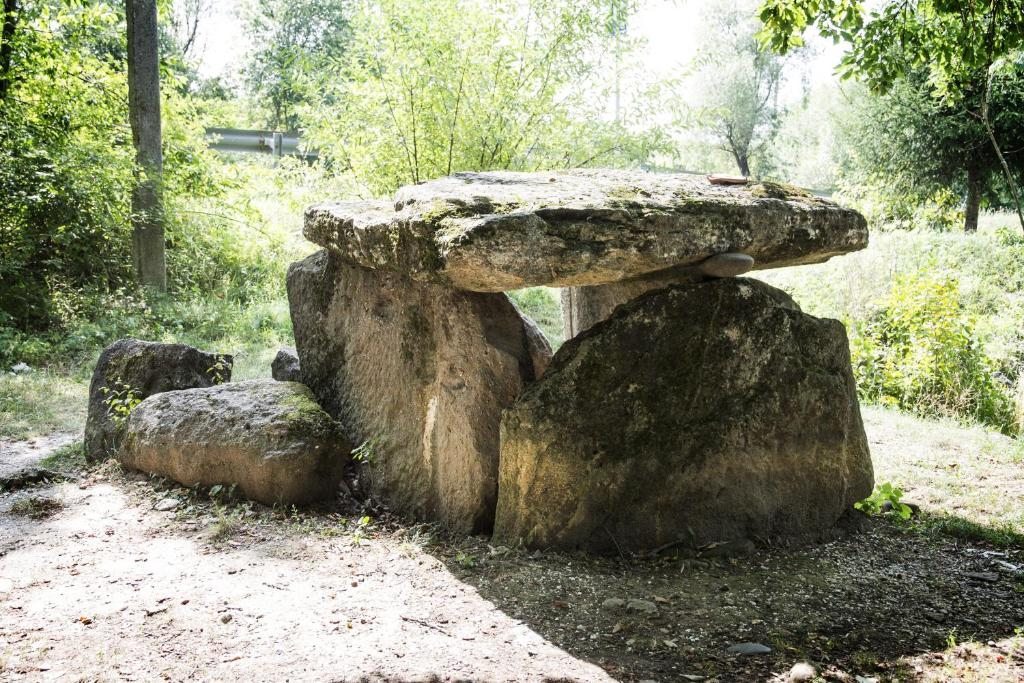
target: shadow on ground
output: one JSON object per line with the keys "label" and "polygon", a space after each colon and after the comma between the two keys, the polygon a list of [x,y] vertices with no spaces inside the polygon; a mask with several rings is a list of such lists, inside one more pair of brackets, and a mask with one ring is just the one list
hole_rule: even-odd
{"label": "shadow on ground", "polygon": [[[633,562],[616,559],[597,560],[577,555],[508,551],[482,543],[439,555],[457,577],[475,587],[484,598],[572,655],[593,662],[617,679],[663,681],[713,679],[724,681],[785,680],[795,662],[811,662],[828,681],[867,678],[913,680],[916,676],[908,657],[943,650],[957,642],[1003,640],[1024,624],[1024,579],[1021,548],[1001,550],[920,533],[903,524],[875,518],[866,531],[826,544],[804,549],[762,549],[748,557],[728,559],[691,559],[669,558]],[[1024,680],[1024,651],[1018,650],[1005,657],[1006,681]],[[737,656],[726,651],[731,644],[756,641],[773,649],[767,656]]]}

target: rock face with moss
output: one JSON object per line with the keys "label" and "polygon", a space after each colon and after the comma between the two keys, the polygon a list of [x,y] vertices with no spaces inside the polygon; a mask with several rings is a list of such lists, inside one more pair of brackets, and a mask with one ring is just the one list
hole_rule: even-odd
{"label": "rock face with moss", "polygon": [[304,382],[311,388],[325,410],[341,422],[345,436],[354,444],[366,444],[361,452],[371,491],[400,512],[419,519],[438,521],[459,532],[488,532],[492,526],[497,494],[499,427],[502,411],[512,404],[527,383],[540,375],[552,352],[544,340],[505,295],[466,292],[348,263],[334,254],[322,251],[292,265],[288,274],[288,292],[295,338]]}
{"label": "rock face with moss", "polygon": [[203,388],[159,393],[145,400],[130,413],[118,459],[125,467],[163,476],[188,486],[234,485],[248,498],[269,505],[303,504],[337,495],[339,481],[351,449],[334,420],[321,409],[309,389],[299,383],[268,380],[252,380]]}
{"label": "rock face with moss", "polygon": [[599,285],[658,274],[662,271],[696,265],[722,252],[740,252],[753,258],[758,269],[819,262],[867,246],[867,225],[860,214],[790,186],[764,183],[745,186],[714,186],[703,176],[603,170],[576,170],[542,173],[463,173],[400,189],[392,202],[346,202],[315,205],[306,211],[305,236],[349,263],[472,291],[498,292],[536,285],[563,287]]}
{"label": "rock face with moss", "polygon": [[806,316],[785,293],[753,280],[724,279],[648,292],[562,346],[543,378],[529,387],[504,417],[495,540],[499,542],[606,552],[650,550],[671,542],[691,547],[784,537],[811,538],[827,533],[855,502],[871,494],[872,468],[858,404],[845,331],[840,322]]}
{"label": "rock face with moss", "polygon": [[184,344],[167,344],[130,339],[121,339],[104,349],[95,366],[90,386],[88,410],[84,441],[85,457],[91,462],[102,460],[114,454],[119,446],[123,415],[139,401],[155,394],[176,390],[205,387],[230,380],[233,360],[231,356],[204,352]]}

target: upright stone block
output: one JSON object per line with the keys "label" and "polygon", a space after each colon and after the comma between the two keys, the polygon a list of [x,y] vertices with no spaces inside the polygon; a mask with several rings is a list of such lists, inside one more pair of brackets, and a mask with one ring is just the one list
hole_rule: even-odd
{"label": "upright stone block", "polygon": [[691,547],[780,537],[813,539],[829,532],[844,513],[872,491],[872,467],[858,404],[845,330],[840,322],[805,315],[785,293],[752,279],[723,279],[653,291],[619,307],[611,317],[564,343],[542,379],[529,386],[502,421],[499,496],[494,535],[497,542],[600,552],[647,551],[671,542]]}
{"label": "upright stone block", "polygon": [[340,421],[347,437],[355,444],[370,442],[368,468],[371,491],[399,512],[420,519],[438,521],[459,532],[486,532],[492,528],[497,494],[499,427],[502,411],[511,405],[527,383],[541,373],[551,353],[504,294],[479,294],[416,281],[388,271],[365,269],[322,251],[292,265],[288,274],[288,291],[296,344],[304,379],[327,412]]}

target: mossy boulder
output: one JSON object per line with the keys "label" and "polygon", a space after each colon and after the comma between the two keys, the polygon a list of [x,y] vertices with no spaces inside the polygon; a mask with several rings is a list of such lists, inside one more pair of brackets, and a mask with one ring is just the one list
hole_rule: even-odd
{"label": "mossy boulder", "polygon": [[265,504],[303,504],[336,496],[339,482],[351,449],[334,420],[321,409],[309,389],[302,384],[263,379],[217,385],[213,387],[160,393],[143,401],[132,412],[126,424],[123,442],[117,457],[124,467],[164,476],[188,486],[234,485],[246,497]]}
{"label": "mossy boulder", "polygon": [[130,339],[117,340],[102,351],[95,366],[90,386],[88,410],[84,441],[85,458],[92,463],[116,454],[126,412],[138,402],[150,396],[167,391],[206,387],[230,380],[233,361],[232,356],[205,352],[183,344],[169,344]]}
{"label": "mossy boulder", "polygon": [[700,547],[715,543],[738,544],[780,537],[807,539],[829,534],[839,519],[872,490],[872,468],[851,369],[847,337],[841,322],[805,315],[785,293],[757,281],[742,278],[717,280],[653,291],[621,306],[609,318],[562,345],[542,379],[528,387],[502,420],[499,495],[494,535],[498,543],[604,552],[647,551],[666,544]]}

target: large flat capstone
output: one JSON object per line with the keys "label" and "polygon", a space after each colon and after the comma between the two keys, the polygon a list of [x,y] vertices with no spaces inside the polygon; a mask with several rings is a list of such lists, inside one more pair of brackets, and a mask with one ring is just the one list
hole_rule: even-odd
{"label": "large flat capstone", "polygon": [[302,377],[354,444],[365,444],[362,454],[371,492],[402,513],[419,519],[436,521],[463,533],[490,531],[497,497],[499,427],[502,411],[513,403],[525,384],[541,374],[552,353],[545,340],[504,294],[466,292],[348,263],[323,250],[289,267],[288,294]]}
{"label": "large flat capstone", "polygon": [[501,468],[494,536],[499,543],[605,552],[648,551],[669,543],[699,548],[714,543],[745,543],[780,537],[813,539],[829,532],[845,512],[872,491],[872,466],[858,405],[845,330],[840,322],[805,315],[785,293],[752,279],[725,279],[650,292],[617,308],[611,316],[563,345],[542,378],[531,385],[504,415],[501,427]]}
{"label": "large flat capstone", "polygon": [[478,292],[497,292],[538,285],[565,287],[598,285],[696,265],[717,254],[732,252],[750,255],[760,269],[820,262],[867,246],[867,224],[861,214],[796,188],[770,183],[731,186],[713,185],[703,176],[605,170],[574,170],[537,173],[496,172],[459,174],[399,189],[393,201],[324,203],[307,208],[304,235],[349,263]]}

